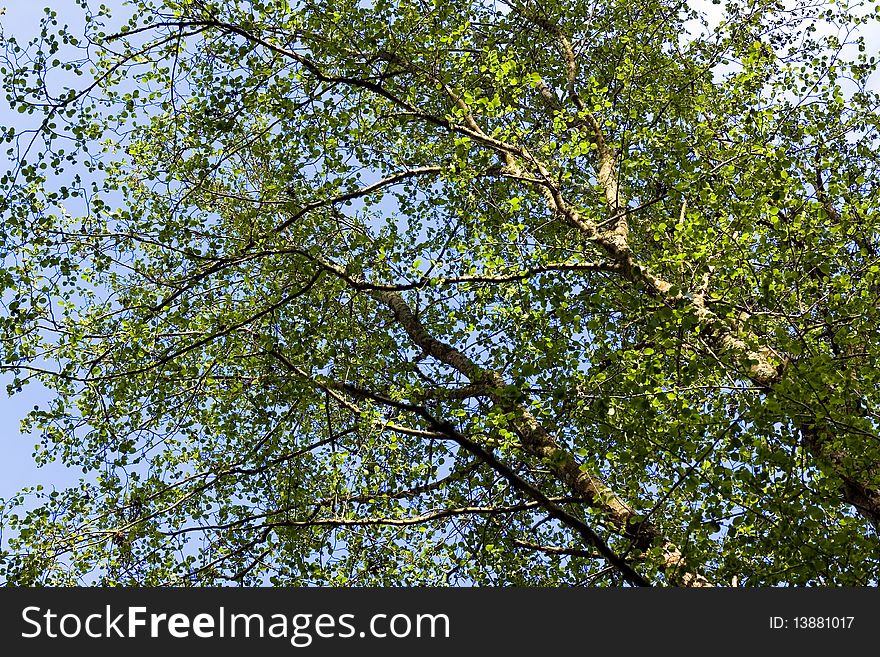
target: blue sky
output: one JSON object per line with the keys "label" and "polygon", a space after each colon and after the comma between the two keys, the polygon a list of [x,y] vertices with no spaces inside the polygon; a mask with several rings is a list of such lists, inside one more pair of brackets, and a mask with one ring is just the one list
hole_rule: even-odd
{"label": "blue sky", "polygon": [[[33,449],[37,436],[25,436],[20,433],[20,422],[24,415],[36,405],[45,403],[49,398],[48,392],[36,383],[26,386],[21,393],[9,398],[6,393],[6,386],[11,380],[11,376],[0,374],[0,500],[6,500],[26,486],[31,486],[41,483],[48,488],[55,487],[62,488],[78,479],[81,474],[78,470],[69,471],[59,464],[51,464],[41,469],[37,468],[32,457]],[[41,2],[29,2],[21,0],[6,0],[9,5],[0,0],[0,8],[5,7],[5,14],[0,17],[3,32],[7,35],[14,35],[22,44],[38,34],[40,19],[44,14]],[[11,112],[4,97],[0,95],[0,125],[22,125],[22,115]],[[69,2],[70,9],[75,9],[74,2]]]}

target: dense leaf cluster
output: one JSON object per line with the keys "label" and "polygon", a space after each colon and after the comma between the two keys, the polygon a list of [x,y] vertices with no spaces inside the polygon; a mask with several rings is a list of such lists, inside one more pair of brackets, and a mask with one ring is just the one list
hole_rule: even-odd
{"label": "dense leaf cluster", "polygon": [[7,503],[0,518],[13,537],[0,554],[1,575],[12,584],[329,584],[682,585],[869,584],[879,580],[880,240],[877,95],[869,85],[877,63],[859,32],[877,23],[873,7],[743,0],[699,9],[677,0],[485,0],[468,3],[410,0],[139,0],[110,8],[78,0],[83,30],[47,11],[40,37],[27,45],[4,33],[4,92],[33,129],[3,128],[12,165],[2,178],[0,221],[3,368],[14,375],[12,392],[36,379],[56,394],[25,421],[40,441],[35,457],[82,468],[82,484],[64,491],[29,490]]}

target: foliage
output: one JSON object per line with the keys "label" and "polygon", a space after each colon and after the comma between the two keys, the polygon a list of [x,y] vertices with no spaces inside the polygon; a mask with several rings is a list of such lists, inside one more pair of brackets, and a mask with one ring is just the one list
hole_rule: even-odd
{"label": "foliage", "polygon": [[7,583],[32,584],[521,585],[862,585],[878,581],[880,375],[877,102],[868,82],[878,63],[855,30],[877,22],[872,7],[734,0],[708,14],[676,0],[478,0],[469,4],[407,0],[136,0],[112,9],[78,0],[85,31],[66,26],[48,9],[40,37],[26,45],[4,34],[3,79],[12,107],[38,121],[36,130],[3,129],[13,166],[2,178],[2,350],[13,393],[35,379],[53,390],[53,401],[31,412],[24,425],[41,438],[35,457],[83,469],[81,485],[62,491],[27,490],[8,504],[2,520],[13,536],[0,561]]}

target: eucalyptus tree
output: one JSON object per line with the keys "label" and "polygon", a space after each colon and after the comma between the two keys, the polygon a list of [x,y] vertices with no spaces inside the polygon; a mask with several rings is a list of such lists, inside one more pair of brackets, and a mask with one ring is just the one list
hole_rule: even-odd
{"label": "eucalyptus tree", "polygon": [[84,30],[66,26],[48,9],[39,37],[26,45],[4,34],[6,98],[37,127],[4,131],[12,163],[3,179],[3,362],[15,392],[34,380],[53,390],[52,400],[29,414],[24,427],[40,437],[35,456],[83,469],[81,484],[65,490],[27,490],[6,505],[3,571],[7,583],[437,585],[859,585],[877,581],[880,519],[878,193],[876,59],[860,34],[877,22],[873,6],[733,0],[721,8],[667,0],[480,0],[468,3],[413,0],[140,0],[98,9],[78,0]]}

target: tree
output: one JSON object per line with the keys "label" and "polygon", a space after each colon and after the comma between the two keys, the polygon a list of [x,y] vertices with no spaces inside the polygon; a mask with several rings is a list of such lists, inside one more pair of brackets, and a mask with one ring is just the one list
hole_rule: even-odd
{"label": "tree", "polygon": [[36,509],[8,509],[4,521],[14,536],[1,559],[6,582],[20,584],[302,584],[729,585],[863,585],[878,581],[880,280],[876,95],[868,82],[878,63],[856,31],[877,21],[871,6],[732,0],[712,23],[704,11],[673,0],[417,2],[413,0],[167,0],[93,9],[79,0],[86,31],[78,35],[47,9],[41,37],[26,46],[5,34],[4,87],[13,106],[40,119],[35,131],[4,130],[13,166],[3,178],[3,361],[17,391],[33,379],[53,389],[54,400],[30,413],[24,425],[40,436],[37,457],[82,468],[82,482],[66,491],[25,491],[11,506],[42,496]]}

